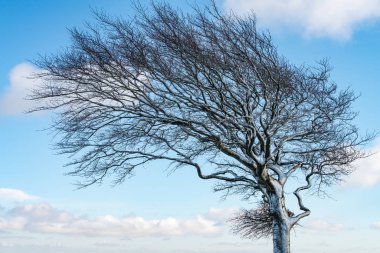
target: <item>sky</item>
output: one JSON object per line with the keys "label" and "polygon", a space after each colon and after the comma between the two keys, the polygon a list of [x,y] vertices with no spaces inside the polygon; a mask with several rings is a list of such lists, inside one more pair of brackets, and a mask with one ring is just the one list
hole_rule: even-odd
{"label": "sky", "polygon": [[[245,202],[237,196],[223,200],[221,195],[212,191],[212,182],[200,181],[192,170],[182,169],[172,173],[164,162],[156,163],[151,167],[142,169],[122,184],[114,187],[110,180],[98,185],[78,190],[75,185],[78,179],[64,175],[71,169],[64,166],[71,158],[56,154],[52,144],[57,140],[48,129],[53,115],[46,113],[24,114],[31,106],[30,102],[23,99],[38,82],[27,77],[39,71],[32,63],[41,55],[56,53],[70,45],[68,29],[75,27],[82,28],[86,21],[93,22],[92,9],[104,10],[111,15],[128,18],[134,12],[131,1],[121,0],[12,0],[0,0],[0,249],[2,253],[70,253],[74,252],[125,253],[214,253],[218,252],[241,253],[269,253],[272,249],[271,240],[247,240],[231,234],[226,220],[241,207],[248,208],[254,204]],[[359,95],[353,109],[360,113],[354,122],[363,132],[380,132],[380,74],[380,0],[217,0],[218,7],[224,12],[232,11],[238,15],[246,15],[255,11],[259,28],[270,31],[280,53],[295,64],[313,64],[323,59],[328,59],[332,67],[331,79],[342,89],[349,87]],[[328,190],[330,196],[322,199],[314,196],[307,196],[305,202],[312,212],[291,235],[292,252],[327,252],[380,252],[380,153],[380,138],[376,138],[364,149],[374,154],[355,163],[356,171],[347,178],[345,182]],[[201,6],[209,4],[207,0],[169,1],[171,4],[186,11],[190,10],[188,3],[195,3]]]}

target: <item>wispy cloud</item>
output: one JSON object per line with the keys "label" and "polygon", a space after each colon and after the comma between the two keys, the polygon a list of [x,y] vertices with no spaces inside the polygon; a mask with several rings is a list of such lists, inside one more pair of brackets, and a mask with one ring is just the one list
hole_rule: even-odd
{"label": "wispy cloud", "polygon": [[221,223],[224,223],[231,219],[233,216],[237,214],[239,210],[234,208],[227,208],[223,209],[215,208],[210,208],[205,217],[212,220],[217,221]]}
{"label": "wispy cloud", "polygon": [[375,144],[372,148],[368,149],[368,153],[372,154],[371,156],[359,160],[354,164],[355,170],[347,179],[342,185],[343,188],[358,187],[372,187],[380,182],[380,138],[375,143]]}
{"label": "wispy cloud", "polygon": [[244,14],[253,10],[256,14],[260,23],[271,28],[279,28],[289,27],[301,30],[304,35],[310,37],[328,37],[340,40],[346,40],[350,38],[355,30],[362,25],[370,22],[377,21],[380,17],[380,0],[268,0],[264,1],[260,0],[223,0],[224,7],[228,10],[232,9],[236,14]]}
{"label": "wispy cloud", "polygon": [[314,220],[307,222],[303,227],[310,230],[317,231],[338,231],[343,230],[346,228],[343,224],[333,223],[329,222],[325,220]]}
{"label": "wispy cloud", "polygon": [[33,102],[25,99],[31,89],[39,85],[40,80],[30,78],[35,74],[41,71],[34,66],[28,63],[22,63],[15,66],[11,71],[9,77],[9,84],[7,89],[4,94],[0,94],[0,114],[7,115],[16,115],[24,112],[31,109]]}
{"label": "wispy cloud", "polygon": [[38,198],[39,197],[28,194],[21,190],[16,189],[4,188],[0,188],[0,200],[13,201],[19,202],[31,200],[37,200]]}
{"label": "wispy cloud", "polygon": [[371,224],[371,228],[378,229],[380,230],[380,221],[376,221],[378,222],[373,222],[375,223]]}
{"label": "wispy cloud", "polygon": [[211,209],[207,214],[185,219],[170,217],[159,219],[146,219],[140,216],[132,216],[120,218],[109,215],[100,216],[91,218],[80,216],[76,216],[66,211],[57,209],[46,203],[35,203],[16,206],[4,212],[0,220],[0,231],[26,231],[34,233],[62,234],[69,235],[111,237],[124,237],[128,238],[147,237],[166,237],[191,235],[214,236],[221,234],[224,229],[224,222],[222,217],[223,210],[219,209]]}

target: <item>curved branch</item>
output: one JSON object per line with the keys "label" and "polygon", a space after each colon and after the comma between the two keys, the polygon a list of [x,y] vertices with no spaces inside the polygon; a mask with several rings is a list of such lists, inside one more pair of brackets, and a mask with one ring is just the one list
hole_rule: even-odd
{"label": "curved branch", "polygon": [[298,193],[301,191],[306,190],[311,188],[312,184],[310,180],[311,176],[315,174],[316,173],[312,172],[308,174],[305,179],[306,179],[307,185],[297,188],[293,193],[296,196],[300,210],[305,211],[291,218],[293,224],[295,224],[301,219],[309,215],[310,215],[311,211],[303,204],[303,201],[301,195]]}

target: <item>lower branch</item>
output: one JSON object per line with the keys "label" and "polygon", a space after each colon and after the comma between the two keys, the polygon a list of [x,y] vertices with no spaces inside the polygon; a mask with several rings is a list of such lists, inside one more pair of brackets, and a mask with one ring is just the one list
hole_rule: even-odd
{"label": "lower branch", "polygon": [[272,223],[273,225],[273,216],[269,210],[269,206],[266,202],[261,202],[258,208],[250,210],[242,210],[233,218],[229,221],[233,224],[232,225],[231,229],[234,234],[239,234],[243,238],[253,239],[266,238],[272,236],[273,228]]}

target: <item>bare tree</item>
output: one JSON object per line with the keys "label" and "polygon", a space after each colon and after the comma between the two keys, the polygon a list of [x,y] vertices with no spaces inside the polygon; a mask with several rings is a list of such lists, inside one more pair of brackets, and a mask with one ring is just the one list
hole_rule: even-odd
{"label": "bare tree", "polygon": [[[46,82],[33,92],[32,99],[43,101],[43,105],[35,110],[54,110],[59,113],[54,126],[61,138],[57,146],[61,153],[73,155],[71,174],[84,177],[83,187],[100,182],[108,175],[114,175],[115,183],[120,183],[137,168],[158,160],[169,160],[177,167],[193,168],[201,179],[218,180],[214,190],[240,194],[247,199],[262,197],[262,205],[257,209],[238,216],[234,229],[250,237],[273,235],[274,253],[290,253],[290,230],[303,218],[309,215],[311,211],[303,204],[301,192],[312,189],[319,190],[336,182],[351,171],[351,163],[365,155],[357,148],[372,137],[361,137],[352,122],[356,115],[350,106],[357,97],[349,90],[338,91],[336,85],[329,80],[329,65],[324,61],[313,67],[293,65],[279,55],[268,33],[257,31],[255,15],[240,17],[220,13],[215,6],[205,9],[195,8],[192,14],[185,14],[165,4],[155,4],[148,12],[139,7],[135,17],[127,20],[113,18],[103,14],[97,14],[97,23],[82,30],[72,29],[73,44],[67,51],[41,59],[37,64],[45,71],[40,75]],[[290,211],[286,206],[284,188],[290,177],[298,178],[300,184],[293,191],[299,210]]]}

